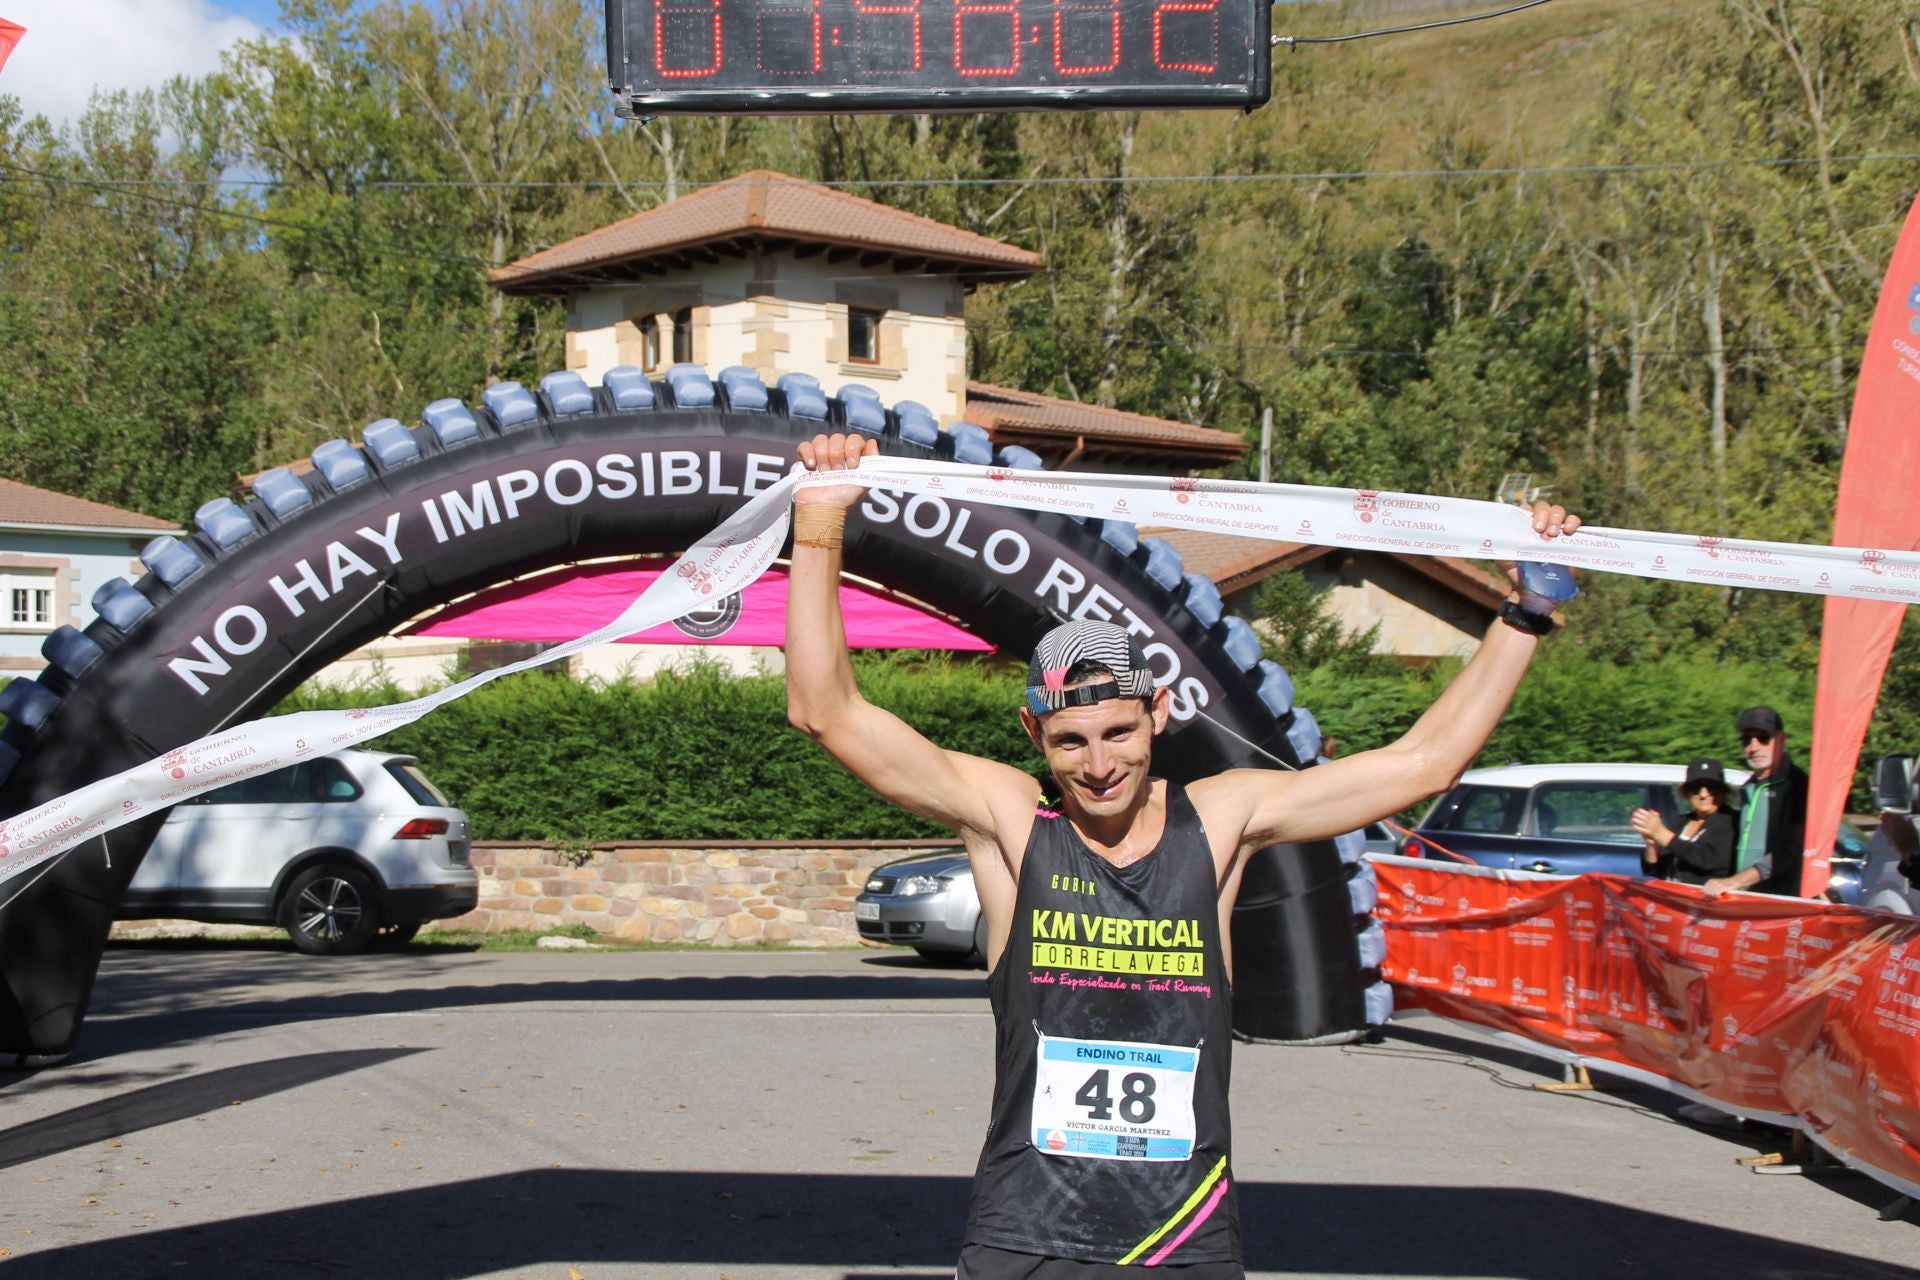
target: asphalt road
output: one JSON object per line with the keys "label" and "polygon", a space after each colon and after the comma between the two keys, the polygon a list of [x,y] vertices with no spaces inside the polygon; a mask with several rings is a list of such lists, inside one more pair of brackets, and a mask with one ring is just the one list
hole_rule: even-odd
{"label": "asphalt road", "polygon": [[[406,953],[325,962],[274,948],[121,946],[109,950],[80,1052],[58,1069],[0,1078],[0,1266],[6,1279],[313,1276],[715,1280],[932,1280],[951,1276],[991,1083],[990,1028],[982,977],[886,952]],[[1375,1046],[1309,1049],[1237,1046],[1234,1078],[1235,1150],[1250,1275],[1268,1276],[1869,1280],[1920,1275],[1920,1218],[1877,1220],[1892,1193],[1865,1179],[1756,1176],[1733,1162],[1762,1145],[1752,1134],[1690,1126],[1652,1089],[1568,1096],[1531,1090],[1558,1069],[1420,1017]]]}

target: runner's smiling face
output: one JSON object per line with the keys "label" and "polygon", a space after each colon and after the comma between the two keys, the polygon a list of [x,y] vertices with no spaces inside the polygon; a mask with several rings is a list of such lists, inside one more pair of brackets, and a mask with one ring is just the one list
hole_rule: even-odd
{"label": "runner's smiling face", "polygon": [[[1167,690],[1162,686],[1150,700],[1133,697],[1114,698],[1084,706],[1064,708],[1039,717],[1023,707],[1022,721],[1062,790],[1062,798],[1072,809],[1097,819],[1128,813],[1145,791],[1150,768],[1153,738],[1166,727],[1169,711]],[[1112,678],[1104,676],[1068,687]]]}

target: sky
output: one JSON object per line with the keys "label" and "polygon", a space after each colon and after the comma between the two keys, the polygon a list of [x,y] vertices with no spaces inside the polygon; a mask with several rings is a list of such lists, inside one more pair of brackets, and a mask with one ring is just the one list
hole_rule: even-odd
{"label": "sky", "polygon": [[28,29],[0,73],[0,93],[19,97],[28,115],[41,112],[57,122],[70,123],[82,112],[92,88],[154,88],[175,74],[200,75],[218,68],[220,51],[241,39],[256,37],[275,28],[278,0],[0,0],[0,16]]}

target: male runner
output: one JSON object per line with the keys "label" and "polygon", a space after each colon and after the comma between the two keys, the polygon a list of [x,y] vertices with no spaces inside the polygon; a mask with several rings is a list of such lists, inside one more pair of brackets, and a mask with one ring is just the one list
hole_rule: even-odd
{"label": "male runner", "polygon": [[[1325,839],[1395,813],[1452,785],[1492,734],[1552,619],[1518,608],[1518,590],[1470,663],[1399,742],[1300,772],[1236,769],[1179,788],[1149,774],[1153,738],[1168,723],[1168,692],[1155,687],[1136,638],[1111,623],[1070,622],[1046,634],[1034,652],[1021,721],[1052,772],[1059,800],[1043,802],[1040,784],[1013,766],[940,748],[858,692],[848,656],[837,591],[845,513],[866,490],[839,484],[797,493],[786,650],[790,719],[883,798],[955,831],[967,847],[988,929],[989,987],[998,1043],[992,1117],[978,1169],[958,1280],[1080,1280],[1121,1275],[1121,1266],[1165,1266],[1189,1280],[1236,1280],[1243,1275],[1237,1211],[1229,1167],[1228,1075],[1231,1044],[1229,922],[1246,855],[1268,845]],[[878,449],[873,440],[832,434],[799,445],[799,457],[810,470],[847,470]],[[1581,520],[1543,501],[1533,508],[1533,529],[1545,540],[1575,532]]]}

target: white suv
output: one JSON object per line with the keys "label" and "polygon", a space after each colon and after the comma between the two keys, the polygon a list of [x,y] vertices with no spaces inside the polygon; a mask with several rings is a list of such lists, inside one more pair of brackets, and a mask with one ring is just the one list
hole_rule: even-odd
{"label": "white suv", "polygon": [[345,750],[207,792],[177,805],[162,825],[119,906],[119,919],[178,918],[209,922],[275,924],[287,928],[296,947],[311,954],[345,954],[363,950],[377,939],[399,946],[412,938],[424,921],[463,915],[477,904],[477,877],[469,862],[470,822],[420,771],[413,756]]}

